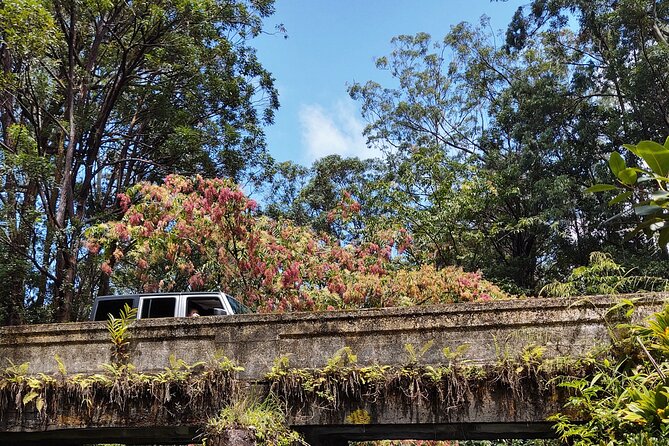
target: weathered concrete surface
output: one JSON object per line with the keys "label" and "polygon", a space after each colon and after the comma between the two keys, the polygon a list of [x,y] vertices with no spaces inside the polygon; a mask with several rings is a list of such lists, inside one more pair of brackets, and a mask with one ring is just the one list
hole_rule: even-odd
{"label": "weathered concrete surface", "polygon": [[[608,297],[590,297],[586,299],[533,299],[475,304],[274,315],[245,315],[204,318],[141,320],[133,325],[131,361],[142,371],[154,371],[166,368],[170,353],[190,363],[203,359],[219,349],[246,369],[241,377],[248,380],[260,380],[278,357],[289,354],[294,367],[322,367],[341,347],[348,346],[357,354],[359,364],[403,365],[407,359],[404,346],[410,344],[419,347],[432,340],[435,344],[420,360],[428,365],[443,362],[442,348],[470,344],[464,358],[480,364],[493,363],[504,357],[514,357],[531,344],[546,346],[545,357],[578,356],[609,343],[609,336],[621,312],[607,315],[607,310],[618,301]],[[467,438],[538,437],[549,434],[544,418],[558,407],[559,399],[514,401],[514,396],[501,389],[491,389],[468,407],[439,414],[425,407],[401,407],[364,403],[359,407],[373,414],[374,425],[365,426],[345,424],[346,413],[335,414],[316,411],[291,421],[316,441],[325,433],[343,438]],[[57,365],[53,355],[59,354],[70,373],[100,372],[102,364],[110,361],[110,346],[105,324],[100,322],[0,328],[0,358],[11,359],[14,363],[31,362],[30,372],[55,373]],[[659,309],[669,294],[634,295],[638,300],[634,319],[638,320]],[[0,442],[8,437],[0,433]],[[21,437],[11,435],[15,442]],[[50,426],[55,429],[69,426]]]}
{"label": "weathered concrete surface", "polygon": [[[449,305],[309,313],[244,315],[194,318],[168,318],[136,321],[131,329],[132,343],[131,362],[141,371],[163,370],[169,363],[170,353],[187,362],[198,361],[219,350],[245,368],[242,378],[260,380],[269,369],[275,358],[288,354],[295,367],[321,367],[342,347],[349,346],[357,355],[359,364],[379,364],[400,365],[406,362],[405,345],[409,343],[419,347],[432,340],[435,346],[422,357],[422,363],[435,364],[443,361],[441,348],[470,344],[471,348],[465,353],[465,358],[480,364],[494,362],[504,356],[513,356],[531,344],[547,346],[546,357],[579,355],[595,347],[608,344],[610,326],[605,321],[606,312],[618,300],[606,297],[590,297],[586,300],[570,299],[532,299],[475,304],[469,303]],[[90,373],[103,371],[102,364],[111,362],[109,338],[104,321],[77,323],[0,327],[0,357],[12,360],[15,364],[29,362],[31,373],[53,373],[57,371],[56,355],[60,356],[70,373]],[[669,294],[637,295],[635,319],[639,320],[658,309]]]}

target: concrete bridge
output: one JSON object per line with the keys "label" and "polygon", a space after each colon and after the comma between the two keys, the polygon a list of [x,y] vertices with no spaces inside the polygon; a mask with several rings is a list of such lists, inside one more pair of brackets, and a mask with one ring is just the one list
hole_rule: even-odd
{"label": "concrete bridge", "polygon": [[[577,357],[610,344],[610,333],[623,316],[623,311],[609,311],[620,299],[600,296],[577,299],[531,299],[485,303],[310,313],[245,315],[181,319],[171,318],[136,321],[130,329],[132,336],[130,360],[141,372],[161,371],[168,365],[171,354],[190,363],[202,360],[219,350],[244,368],[238,377],[245,382],[262,382],[276,358],[289,355],[292,366],[303,368],[322,368],[337,351],[349,346],[361,366],[375,364],[403,367],[408,364],[407,344],[419,351],[423,346],[432,345],[418,360],[423,365],[444,364],[443,346],[453,350],[466,343],[470,347],[461,358],[471,364],[492,365],[509,358],[517,358],[531,346],[540,346],[544,358]],[[545,438],[553,435],[546,417],[558,410],[564,400],[556,389],[536,388],[530,381],[519,381],[519,389],[506,389],[504,380],[494,379],[449,408],[428,403],[430,397],[409,399],[350,399],[335,410],[307,404],[290,408],[289,421],[313,445],[340,445],[349,440],[390,439],[466,439]],[[55,439],[63,446],[100,442],[119,442],[131,444],[187,443],[196,436],[207,416],[180,415],[178,407],[166,415],[140,416],[140,411],[128,408],[124,414],[100,416],[94,420],[78,416],[77,403],[64,401],[58,416],[39,421],[34,413],[0,412],[0,444],[31,446]],[[0,360],[11,360],[14,365],[30,362],[29,373],[58,374],[57,354],[67,367],[68,375],[104,373],[103,364],[112,362],[109,338],[104,321],[0,328]],[[634,320],[638,321],[661,308],[669,294],[640,294],[624,297],[636,299]],[[218,410],[217,402],[211,401],[210,414]]]}

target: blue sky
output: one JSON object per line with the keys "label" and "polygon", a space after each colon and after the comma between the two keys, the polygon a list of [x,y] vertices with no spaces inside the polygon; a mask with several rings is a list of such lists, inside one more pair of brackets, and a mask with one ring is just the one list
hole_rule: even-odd
{"label": "blue sky", "polygon": [[374,60],[391,52],[390,40],[394,35],[427,32],[440,41],[452,26],[462,21],[478,23],[480,16],[487,15],[491,20],[491,27],[496,30],[505,28],[517,8],[530,0],[511,0],[500,2],[483,0],[276,0],[276,13],[266,20],[266,29],[271,32],[277,24],[284,24],[289,37],[285,39],[279,35],[263,35],[251,43],[257,48],[259,60],[276,78],[275,84],[279,91],[281,106],[276,115],[275,124],[266,129],[268,148],[273,157],[279,161],[291,160],[306,165],[323,156],[335,153],[345,156],[371,157],[377,153],[366,147],[362,131],[365,125],[357,104],[347,96],[346,84],[371,80],[382,82],[385,75],[374,67]]}

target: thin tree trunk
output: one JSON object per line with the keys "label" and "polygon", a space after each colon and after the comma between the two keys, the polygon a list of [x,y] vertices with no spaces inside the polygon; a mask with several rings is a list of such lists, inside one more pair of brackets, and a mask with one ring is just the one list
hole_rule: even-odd
{"label": "thin tree trunk", "polygon": [[[74,288],[76,272],[76,253],[71,248],[66,231],[71,218],[71,209],[73,197],[72,185],[74,178],[73,166],[74,156],[77,140],[77,129],[75,119],[75,110],[77,89],[75,85],[75,70],[76,62],[75,58],[76,44],[76,16],[74,10],[74,5],[71,4],[68,43],[68,64],[66,100],[66,115],[69,125],[69,130],[63,165],[63,174],[58,191],[59,199],[55,220],[56,228],[59,233],[57,239],[56,288],[54,292],[55,298],[54,319],[59,322],[68,322],[71,318],[71,308],[74,296]],[[75,237],[71,233],[70,240],[74,241]]]}

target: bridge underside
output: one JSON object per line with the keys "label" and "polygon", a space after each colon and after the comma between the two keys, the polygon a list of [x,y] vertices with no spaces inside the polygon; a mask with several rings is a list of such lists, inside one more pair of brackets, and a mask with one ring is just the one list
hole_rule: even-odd
{"label": "bridge underside", "polygon": [[116,427],[102,428],[98,427],[92,428],[51,429],[42,431],[22,432],[0,432],[0,444],[18,446],[42,446],[46,444],[56,444],[60,446],[76,446],[103,443],[118,443],[131,445],[178,444],[189,444],[201,434],[201,429],[196,426],[178,426],[166,427],[136,427],[128,428]]}
{"label": "bridge underside", "polygon": [[[392,424],[360,425],[295,426],[311,446],[333,446],[346,445],[348,441],[391,440],[486,440],[509,439],[536,439],[553,438],[555,434],[551,429],[551,423],[539,422],[535,423],[464,423],[442,424]],[[173,444],[175,445],[192,443],[202,432],[197,426],[105,428],[80,428],[48,430],[35,432],[0,432],[0,444],[19,446],[42,446],[46,444],[57,444],[61,446],[76,446],[99,443],[119,443],[131,445]]]}
{"label": "bridge underside", "polygon": [[303,427],[298,429],[312,446],[332,446],[345,445],[347,441],[395,440],[478,440],[519,439],[538,439],[555,438],[555,433],[551,428],[552,424],[544,421],[539,423],[465,423],[443,424],[425,424],[351,425]]}

